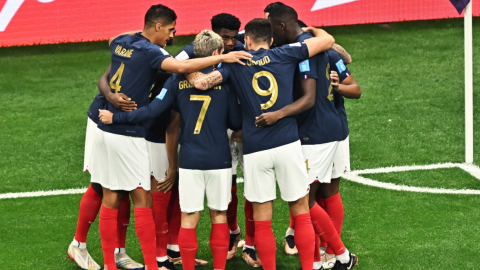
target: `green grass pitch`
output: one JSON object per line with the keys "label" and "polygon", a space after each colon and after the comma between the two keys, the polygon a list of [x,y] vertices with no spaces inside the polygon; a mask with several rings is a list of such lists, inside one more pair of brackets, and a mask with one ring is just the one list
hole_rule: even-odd
{"label": "green grass pitch", "polygon": [[[362,89],[362,99],[346,102],[350,131],[352,170],[393,166],[464,161],[464,76],[463,19],[444,20],[392,23],[389,30],[376,25],[362,25],[325,28],[352,56],[353,62],[349,67]],[[82,172],[87,109],[97,91],[96,82],[110,62],[107,42],[84,43],[6,48],[0,48],[0,98],[4,101],[0,121],[0,193],[20,192],[87,187],[90,175]],[[475,195],[455,195],[402,192],[371,187],[343,180],[341,190],[345,208],[345,217],[342,238],[348,248],[360,257],[359,269],[476,269],[479,250],[480,197]],[[0,262],[3,269],[78,269],[66,256],[67,247],[74,235],[81,194],[0,200]],[[457,189],[480,189],[480,181],[457,168],[417,171],[362,175],[376,180],[403,185]],[[298,257],[283,254],[283,238],[289,219],[287,203],[276,200],[273,227],[277,242],[277,269],[300,269]],[[480,96],[478,91],[480,74],[480,18],[474,18],[474,122],[476,129],[480,123]],[[211,261],[208,243],[210,225],[205,211],[197,232],[199,239],[199,258]],[[88,235],[88,249],[99,264],[103,263],[97,222]],[[127,250],[133,259],[143,261],[132,220],[127,239]],[[176,44],[167,50],[174,55],[194,37],[177,37]],[[238,256],[227,264],[227,269],[250,269]],[[243,230],[243,198],[239,200],[239,223]],[[480,151],[475,150],[474,158],[478,165]],[[480,142],[480,132],[475,133],[475,142]],[[243,185],[239,184],[239,195],[243,194]],[[211,264],[198,269],[212,269]]]}

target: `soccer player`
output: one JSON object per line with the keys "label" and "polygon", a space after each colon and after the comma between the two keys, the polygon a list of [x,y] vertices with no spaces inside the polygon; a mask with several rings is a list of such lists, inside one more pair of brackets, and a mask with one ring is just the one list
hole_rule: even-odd
{"label": "soccer player", "polygon": [[[116,269],[113,253],[115,248],[118,210],[122,196],[130,195],[134,203],[135,225],[144,257],[145,269],[157,269],[157,263],[155,254],[156,248],[155,226],[152,213],[152,199],[149,192],[150,188],[150,175],[148,153],[144,138],[145,131],[142,124],[123,125],[119,124],[109,125],[99,123],[98,127],[101,131],[94,147],[98,149],[98,155],[94,155],[92,162],[94,166],[91,181],[102,185],[104,195],[100,215],[100,230],[105,268],[109,270]],[[236,52],[229,54],[185,61],[179,61],[172,57],[162,48],[173,35],[176,22],[176,15],[174,11],[165,6],[159,4],[151,7],[145,15],[145,25],[142,33],[120,35],[110,40],[110,47],[112,55],[112,66],[110,74],[110,86],[115,93],[122,92],[133,100],[139,106],[146,105],[155,74],[161,69],[166,71],[182,73],[195,71],[222,62],[242,62],[238,59],[250,58],[245,52]],[[111,103],[107,103],[107,109],[115,112],[119,111]],[[108,92],[103,95],[108,96],[114,92]]]}
{"label": "soccer player", "polygon": [[[214,260],[214,269],[224,269],[228,250],[229,234],[226,212],[230,200],[231,180],[231,158],[226,130],[228,122],[231,128],[238,129],[241,124],[241,117],[240,108],[236,97],[227,85],[219,86],[205,91],[197,90],[181,75],[175,75],[167,81],[162,91],[150,105],[130,113],[113,114],[101,110],[100,119],[106,123],[126,123],[142,122],[153,115],[158,115],[175,101],[182,120],[182,126],[180,138],[180,177],[179,181],[180,203],[182,211],[182,226],[180,230],[179,242],[183,268],[193,270],[195,266],[195,258],[198,245],[196,234],[196,229],[203,207],[204,197],[206,192],[212,224],[210,244]],[[212,31],[204,30],[195,38],[194,49],[197,56],[202,57],[221,54],[223,49],[223,42],[221,37]],[[201,71],[210,72],[213,67]]]}
{"label": "soccer player", "polygon": [[[312,243],[315,238],[308,207],[308,185],[302,150],[299,140],[297,124],[292,116],[304,110],[302,102],[292,103],[293,74],[296,66],[299,62],[331,47],[335,39],[321,29],[311,29],[317,37],[301,43],[296,43],[269,50],[272,40],[272,25],[267,19],[254,19],[245,26],[245,47],[253,55],[253,59],[246,62],[246,66],[223,64],[221,68],[206,75],[198,72],[188,76],[190,82],[197,88],[205,90],[219,84],[230,81],[240,100],[243,118],[243,138],[245,170],[245,197],[252,202],[255,224],[255,241],[263,268],[267,270],[276,269],[275,252],[276,248],[274,235],[271,227],[272,213],[272,203],[276,196],[275,182],[279,183],[282,199],[289,202],[290,210],[294,216],[299,236],[295,238],[303,269],[313,269],[313,249]],[[276,111],[274,121],[266,121],[269,125],[265,126],[265,113]]]}
{"label": "soccer player", "polygon": [[[96,183],[91,183],[80,202],[79,215],[75,236],[68,249],[68,256],[77,263],[80,268],[85,269],[102,269],[93,259],[88,252],[86,246],[87,235],[91,225],[94,221],[100,209],[103,194],[102,187]],[[130,200],[126,196],[121,202],[119,210],[117,234],[117,244],[115,250],[115,260],[117,267],[125,269],[142,269],[144,266],[134,261],[126,254],[125,243],[127,228],[130,218]],[[106,103],[106,99],[100,94],[95,96],[87,113],[88,118],[86,134],[84,161],[84,171],[92,171],[89,165],[94,152],[93,147],[97,132],[98,116],[98,109],[103,108]],[[134,109],[134,103],[125,99],[129,98],[119,92],[112,101],[117,108],[128,110]],[[110,70],[109,66],[104,75],[105,77]],[[123,100],[124,102],[117,102],[114,100]]]}
{"label": "soccer player", "polygon": [[[330,217],[337,232],[340,237],[343,222],[344,212],[343,204],[340,196],[339,187],[340,179],[344,172],[350,170],[349,147],[349,132],[346,111],[344,105],[344,97],[352,99],[359,99],[361,95],[361,89],[348,69],[341,56],[335,50],[328,50],[327,53],[331,70],[330,78],[332,82],[335,106],[342,122],[342,139],[339,143],[337,149],[334,154],[332,174],[330,183],[321,183],[319,191],[317,194],[317,203],[323,207]],[[327,243],[323,242],[320,246],[324,254],[326,254],[325,259],[324,268],[335,266],[335,255],[331,247],[326,248]]]}
{"label": "soccer player", "polygon": [[[332,248],[338,259],[336,269],[351,269],[357,264],[358,258],[347,250],[343,244],[328,215],[315,201],[316,194],[320,187],[320,182],[330,182],[333,164],[333,158],[339,142],[342,138],[342,123],[334,103],[333,88],[330,83],[330,66],[327,53],[323,52],[300,63],[296,71],[294,98],[302,97],[307,93],[314,93],[315,105],[310,109],[297,115],[298,128],[310,184],[310,196],[309,201],[310,213],[316,234],[321,235]],[[282,6],[275,9],[270,13],[269,17],[272,22],[274,41],[277,45],[281,45],[296,42],[304,42],[312,38],[311,34],[303,32],[299,25],[296,11],[288,6]],[[318,237],[315,241],[315,260],[314,269],[322,269]]]}
{"label": "soccer player", "polygon": [[[243,152],[240,144],[230,140],[231,151],[233,160],[232,165],[232,191],[231,189],[232,198],[227,211],[228,222],[230,231],[229,254],[228,252],[227,261],[236,255],[237,245],[241,237],[241,231],[238,225],[237,218],[238,196],[237,197],[236,175],[237,161],[240,160],[243,166]],[[238,34],[241,24],[240,20],[236,17],[230,14],[222,13],[212,17],[211,22],[211,26],[213,31],[222,37],[224,46],[224,53],[228,53],[232,51],[244,51],[245,49],[244,45],[238,41]],[[183,50],[178,53],[175,57],[176,59],[181,60],[192,59],[197,57],[194,51],[194,42],[185,46]],[[247,263],[251,262],[250,258],[252,252],[249,250],[248,254],[242,254]]]}

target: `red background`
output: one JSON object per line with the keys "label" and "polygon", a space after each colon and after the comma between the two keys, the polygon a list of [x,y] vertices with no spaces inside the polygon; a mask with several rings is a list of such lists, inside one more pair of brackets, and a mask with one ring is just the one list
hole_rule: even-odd
{"label": "red background", "polygon": [[[42,3],[35,0],[26,0],[19,9],[5,30],[0,33],[0,46],[7,46],[102,40],[107,39],[122,32],[142,29],[144,15],[150,6],[160,1],[144,0],[131,1],[121,0],[58,0],[48,3]],[[460,17],[449,0],[361,0],[311,12],[316,0],[283,0],[284,3],[295,8],[299,14],[299,18],[309,25],[324,26],[371,23]],[[177,34],[181,35],[197,33],[201,30],[210,28],[210,20],[213,15],[224,12],[232,14],[240,18],[243,27],[250,19],[263,17],[263,10],[265,6],[275,0],[200,1],[196,0],[165,0],[160,2],[176,11],[178,17],[177,24]],[[473,16],[480,16],[480,5],[473,1]],[[0,0],[0,7],[4,6],[7,0]]]}

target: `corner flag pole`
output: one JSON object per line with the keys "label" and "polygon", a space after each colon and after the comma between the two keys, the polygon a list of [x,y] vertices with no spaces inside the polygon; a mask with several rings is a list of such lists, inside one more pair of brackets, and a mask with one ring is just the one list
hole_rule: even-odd
{"label": "corner flag pole", "polygon": [[464,18],[465,57],[465,156],[466,154],[465,161],[467,163],[473,163],[473,63],[472,40],[472,0],[468,4],[465,9]]}

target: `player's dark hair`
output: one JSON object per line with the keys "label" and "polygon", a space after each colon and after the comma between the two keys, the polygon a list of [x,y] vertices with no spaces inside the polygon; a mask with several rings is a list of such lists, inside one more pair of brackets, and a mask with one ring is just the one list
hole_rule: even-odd
{"label": "player's dark hair", "polygon": [[241,24],[240,20],[236,17],[230,14],[224,13],[214,15],[211,20],[212,29],[214,32],[218,32],[223,28],[230,30],[238,31],[240,28]]}
{"label": "player's dark hair", "polygon": [[264,12],[268,12],[269,13],[276,8],[280,6],[282,6],[286,5],[281,2],[273,2],[275,3],[271,3],[265,7]]}
{"label": "player's dark hair", "polygon": [[271,19],[275,19],[280,20],[285,22],[290,21],[297,21],[298,23],[298,15],[296,11],[291,7],[286,5],[284,5],[276,8],[269,13],[269,18]]}
{"label": "player's dark hair", "polygon": [[299,20],[298,19],[298,23],[301,28],[307,27],[307,26],[303,21]]}
{"label": "player's dark hair", "polygon": [[265,42],[270,44],[272,37],[272,28],[271,23],[269,20],[261,18],[256,18],[247,23],[245,27],[245,36],[248,36],[252,38],[255,43],[263,43]]}
{"label": "player's dark hair", "polygon": [[155,24],[159,22],[163,24],[163,25],[167,25],[171,23],[177,19],[177,16],[173,10],[163,5],[159,4],[158,5],[154,5],[149,8],[145,15],[145,26],[150,26]]}

